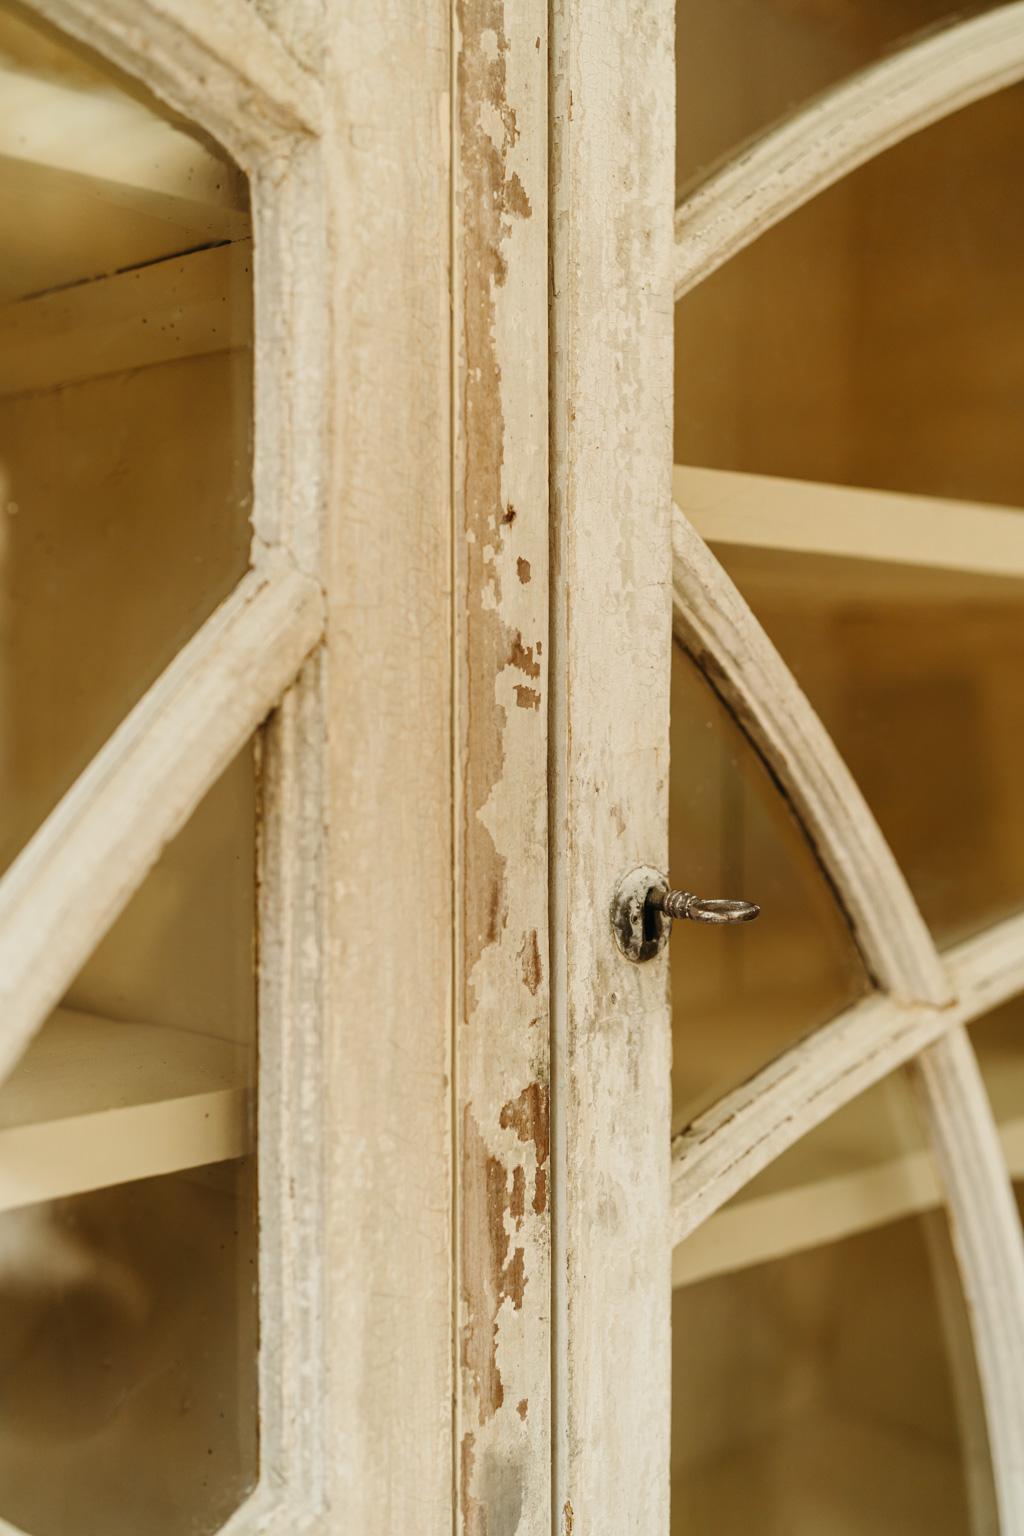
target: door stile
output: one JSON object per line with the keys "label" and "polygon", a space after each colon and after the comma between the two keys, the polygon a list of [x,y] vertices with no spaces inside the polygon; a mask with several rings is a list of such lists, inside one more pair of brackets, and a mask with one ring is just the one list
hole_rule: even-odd
{"label": "door stile", "polygon": [[666,957],[636,967],[619,955],[611,937],[608,908],[618,879],[638,863],[666,868],[671,621],[672,293],[674,170],[674,8],[664,1],[638,8],[623,1],[557,0],[552,13],[552,716],[552,955],[555,1183],[555,1531],[657,1536],[668,1531],[670,1384],[670,1244],[669,1221],[670,1022]]}
{"label": "door stile", "polygon": [[455,1529],[470,1536],[516,1531],[519,1536],[546,1536],[550,1529],[550,1238],[547,775],[548,615],[547,0],[459,0],[453,14],[453,409],[455,754],[455,973],[456,1317]]}

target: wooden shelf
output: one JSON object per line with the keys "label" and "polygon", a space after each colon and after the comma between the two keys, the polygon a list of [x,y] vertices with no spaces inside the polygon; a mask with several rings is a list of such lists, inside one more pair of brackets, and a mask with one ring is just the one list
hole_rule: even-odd
{"label": "wooden shelf", "polygon": [[162,259],[209,243],[242,238],[251,231],[246,177],[228,160],[133,96],[115,90],[104,76],[57,80],[5,61],[0,67],[0,206],[5,232],[4,269],[0,286],[1,304]]}
{"label": "wooden shelf", "polygon": [[[942,1198],[939,1178],[903,1084],[901,1079],[885,1082],[832,1117],[780,1158],[676,1248],[673,1258],[673,1285],[683,1286],[823,1245],[938,1206]],[[1024,1178],[1024,1053],[1010,1048],[982,1056],[982,1066],[1011,1176]]]}
{"label": "wooden shelf", "polygon": [[987,577],[1024,577],[1024,512],[988,505],[717,470],[676,466],[674,472],[674,499],[708,544],[831,557],[858,562],[876,562],[928,571],[949,571]]}
{"label": "wooden shelf", "polygon": [[248,1111],[253,1065],[251,1051],[218,1038],[145,1024],[120,1023],[61,1008],[55,1012],[0,1090],[0,1211],[238,1157],[249,1149]]}

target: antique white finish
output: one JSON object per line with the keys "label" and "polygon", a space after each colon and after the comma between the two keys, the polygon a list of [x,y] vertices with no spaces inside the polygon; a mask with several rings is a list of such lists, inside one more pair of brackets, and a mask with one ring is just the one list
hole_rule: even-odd
{"label": "antique white finish", "polygon": [[[139,739],[119,766],[159,806],[155,828],[138,818],[120,833],[87,780],[70,793],[82,805],[80,845],[98,869],[101,837],[118,874],[80,883],[74,945],[96,942],[230,739],[235,748],[280,698],[263,738],[260,921],[261,1483],[228,1530],[451,1531],[451,967],[450,552],[448,178],[449,21],[447,7],[404,6],[371,18],[338,5],[314,21],[308,8],[261,6],[279,32],[242,0],[209,6],[196,0],[53,0],[40,10],[135,75],[225,144],[251,178],[256,247],[256,427],[253,573],[226,606],[234,660],[226,667],[206,631],[193,655],[196,685],[168,715],[171,727],[208,730],[194,760],[184,745],[166,762],[156,738]],[[375,944],[371,917],[391,894],[412,889],[423,912],[400,947]],[[135,726],[162,719],[166,677],[132,717]],[[33,312],[44,328],[65,323],[58,306]],[[329,644],[302,667],[321,630],[326,609]],[[70,945],[45,985],[70,963]],[[287,45],[294,24],[302,63]],[[413,207],[420,244],[407,237]]]}
{"label": "antique white finish", "polygon": [[555,1318],[555,1514],[564,1535],[601,1531],[659,1536],[668,1529],[669,1327],[668,1163],[669,1027],[665,959],[637,968],[621,956],[610,939],[609,904],[619,878],[637,863],[664,867],[667,832],[671,423],[673,8],[662,0],[641,7],[618,0],[560,0],[552,14],[552,450],[553,454],[552,971],[554,1128],[556,1199]]}
{"label": "antique white finish", "polygon": [[1015,0],[911,44],[813,102],[759,140],[688,197],[676,212],[675,295],[682,297],[767,230],[863,163],[940,119],[1024,77],[1024,5]]}

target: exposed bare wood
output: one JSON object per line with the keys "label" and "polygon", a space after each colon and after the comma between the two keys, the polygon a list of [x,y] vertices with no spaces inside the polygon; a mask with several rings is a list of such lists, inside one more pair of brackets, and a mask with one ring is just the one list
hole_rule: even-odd
{"label": "exposed bare wood", "polygon": [[171,259],[0,309],[0,396],[22,394],[127,370],[248,345],[253,335],[248,276],[252,260],[252,242],[248,239]]}
{"label": "exposed bare wood", "polygon": [[458,1310],[457,1530],[470,1536],[514,1526],[520,1536],[550,1536],[550,1147],[547,883],[548,530],[547,419],[547,0],[465,0],[458,9],[454,160],[456,210],[453,273],[455,336],[455,643],[459,684],[456,724],[456,1079]]}
{"label": "exposed bare wood", "polygon": [[[327,986],[322,1090],[324,1214],[316,1245],[325,1265],[323,1366],[330,1388],[324,1472],[330,1528],[370,1536],[451,1536],[453,1521],[452,1063],[453,999],[451,310],[450,251],[451,10],[446,0],[402,0],[377,8],[332,0],[327,9],[325,180],[327,251],[325,297],[297,270],[303,323],[326,333],[329,387],[328,477],[320,496],[331,517],[322,559],[329,606],[324,698],[328,730],[324,802],[329,814],[324,874]],[[306,381],[291,378],[292,410],[300,413]],[[282,220],[274,248],[285,262],[288,227]],[[401,915],[407,900],[416,903],[413,921]]]}
{"label": "exposed bare wood", "polygon": [[619,954],[610,933],[608,906],[619,878],[638,863],[664,867],[667,834],[671,332],[671,215],[673,176],[673,6],[663,0],[639,8],[622,0],[559,0],[552,13],[552,399],[553,623],[552,983],[557,1165],[555,1505],[564,1533],[602,1530],[660,1536],[668,1531],[669,1288],[667,1127],[669,1123],[669,1019],[665,961],[634,967]]}
{"label": "exposed bare wood", "polygon": [[730,707],[787,792],[839,893],[870,971],[899,1000],[942,1004],[950,999],[949,987],[931,939],[905,881],[857,785],[790,672],[741,595],[677,506],[673,518],[674,631]]}
{"label": "exposed bare wood", "polygon": [[320,637],[323,620],[319,587],[280,558],[249,575],[198,632],[127,717],[0,881],[0,1079],[6,1074],[167,844],[211,785],[276,702]]}
{"label": "exposed bare wood", "polygon": [[967,502],[677,465],[673,477],[675,502],[706,543],[815,554],[1005,577],[1024,577],[1024,521],[1017,510]]}
{"label": "exposed bare wood", "polygon": [[38,0],[35,8],[55,24],[93,48],[130,73],[142,74],[148,86],[178,111],[204,125],[249,171],[260,158],[287,150],[296,134],[318,132],[322,113],[322,81],[302,66],[246,0],[221,0],[213,7],[201,0]]}
{"label": "exposed bare wood", "polygon": [[1024,77],[1024,5],[1015,0],[916,41],[816,100],[764,136],[688,197],[676,211],[675,292],[677,300],[771,227],[863,163],[938,120]]}
{"label": "exposed bare wood", "polygon": [[1015,917],[949,951],[944,957],[957,1001],[948,1007],[904,1006],[885,996],[871,996],[793,1047],[707,1111],[674,1140],[672,1183],[673,1239],[677,1245],[779,1155],[834,1112],[954,1028],[983,1015],[1024,990],[1024,918]]}

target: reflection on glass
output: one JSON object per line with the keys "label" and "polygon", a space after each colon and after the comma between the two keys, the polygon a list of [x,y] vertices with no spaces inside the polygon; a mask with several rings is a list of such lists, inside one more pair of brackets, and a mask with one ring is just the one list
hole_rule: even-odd
{"label": "reflection on glass", "polygon": [[136,1182],[0,1215],[0,1506],[6,1518],[35,1536],[136,1536],[143,1532],[214,1532],[255,1477],[255,1232],[252,1168],[248,1161]]}
{"label": "reflection on glass", "polygon": [[924,1146],[906,1084],[898,1078],[882,1084],[807,1136],[677,1249],[673,1321],[672,1536],[812,1536],[891,1532],[906,1536],[968,1536],[997,1528],[982,1404],[968,1325],[934,1166]]}
{"label": "reflection on glass", "polygon": [[[215,784],[27,1049],[0,1093],[0,1516],[35,1536],[209,1536],[244,1499],[257,1478],[257,1237],[254,1138],[256,831],[254,749],[250,743]],[[132,706],[242,575],[248,565],[252,399],[250,233],[246,179],[218,150],[101,62],[0,0],[0,472],[0,872],[9,865]]]}
{"label": "reflection on glass", "polygon": [[725,546],[715,551],[795,673],[866,796],[926,918],[941,944],[953,943],[1024,906],[1024,786],[1019,767],[1024,751],[1024,699],[1019,680],[1024,670],[1024,584],[1017,581],[901,565]]}
{"label": "reflection on glass", "polygon": [[763,911],[756,923],[723,927],[676,922],[671,937],[674,1119],[677,1126],[766,1063],[787,1046],[855,1001],[867,988],[867,979],[835,897],[788,807],[738,726],[685,653],[673,646],[671,716],[670,865],[673,882],[704,896],[727,896],[758,901]]}
{"label": "reflection on glass", "polygon": [[[722,158],[819,94],[937,25],[964,15],[964,8],[948,0],[859,0],[855,3],[795,3],[791,0],[679,0],[677,7],[677,197],[707,175]],[[971,12],[991,8],[984,4],[970,7]]]}
{"label": "reflection on glass", "polygon": [[968,1030],[999,1128],[1005,1157],[1012,1177],[1016,1179],[1024,1178],[1024,996],[1018,996],[991,1013],[975,1021]]}
{"label": "reflection on glass", "polygon": [[0,157],[0,205],[5,233],[0,269],[0,871],[6,866],[151,682],[248,566],[252,396],[250,239],[244,180],[236,170],[100,67],[51,34],[26,24],[20,11],[0,4],[0,104],[11,142]]}
{"label": "reflection on glass", "polygon": [[[1024,138],[1024,86],[1000,92],[912,137],[858,170],[771,230],[676,305],[676,462],[1016,506],[1024,505],[1024,459],[1019,451],[1019,402],[1024,386],[1024,293],[1018,278],[1024,256],[1024,201],[1020,197],[1020,146]],[[708,92],[719,83],[713,71],[705,78]],[[761,59],[758,73],[773,74]]]}

